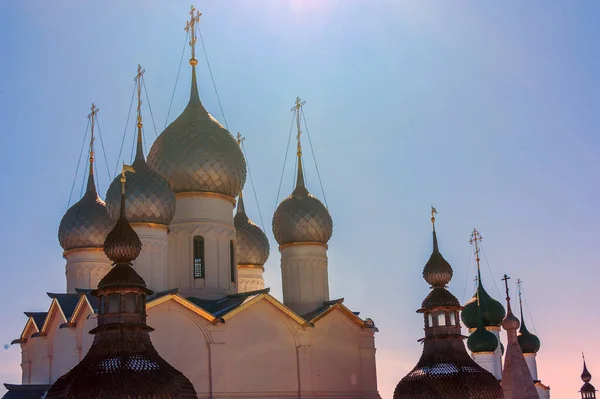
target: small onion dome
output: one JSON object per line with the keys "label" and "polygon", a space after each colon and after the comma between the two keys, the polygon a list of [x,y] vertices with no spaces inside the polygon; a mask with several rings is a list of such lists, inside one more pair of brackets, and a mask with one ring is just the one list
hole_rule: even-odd
{"label": "small onion dome", "polygon": [[166,178],[175,193],[186,192],[207,192],[221,194],[234,198],[238,195],[245,181],[246,175],[246,165],[242,152],[232,135],[214,118],[206,111],[199,98],[196,79],[195,65],[193,66],[191,94],[189,102],[182,114],[169,125],[159,136],[153,145],[148,155],[148,165]]}
{"label": "small onion dome", "polygon": [[[158,173],[150,168],[144,159],[140,131],[138,131],[138,142],[135,160],[132,166],[136,173],[126,172],[126,218],[131,223],[151,223],[163,225],[168,225],[174,216],[176,204],[175,196],[168,182]],[[120,211],[121,180],[120,174],[113,181],[109,187],[106,196],[107,209],[110,216],[114,221],[118,220]]]}
{"label": "small onion dome", "polygon": [[263,231],[254,223],[249,219],[245,212],[242,195],[240,192],[238,203],[238,207],[236,215],[234,218],[234,226],[236,230],[236,247],[237,263],[242,264],[263,266],[266,262],[269,256],[269,252],[270,248],[268,239]]}
{"label": "small onion dome", "polygon": [[477,303],[477,295],[479,295],[480,303],[481,316],[483,320],[484,326],[500,326],[506,314],[506,312],[502,304],[498,301],[492,298],[485,290],[481,282],[481,278],[480,277],[477,291],[469,301],[465,305],[461,314],[461,318],[466,327],[470,329],[478,326],[479,311]]}
{"label": "small onion dome", "polygon": [[520,329],[518,335],[518,341],[520,346],[523,353],[537,353],[539,350],[541,345],[540,341],[538,337],[532,333],[528,331],[527,327],[526,327],[522,312],[521,313],[521,324]]}
{"label": "small onion dome", "polygon": [[67,210],[60,223],[58,233],[58,237],[61,247],[66,251],[73,249],[84,248],[102,248],[105,239],[107,235],[114,226],[114,222],[108,215],[105,203],[100,199],[97,193],[94,181],[93,167],[93,163],[91,160],[86,192],[81,199]]}
{"label": "small onion dome", "polygon": [[449,283],[453,275],[453,271],[449,263],[447,262],[439,251],[437,238],[435,230],[433,232],[433,251],[423,270],[423,276],[427,283],[434,287],[444,287]]}
{"label": "small onion dome", "polygon": [[586,382],[590,382],[592,377],[586,366],[585,359],[584,362],[584,368],[582,373],[581,376],[582,381],[588,383]]}
{"label": "small onion dome", "polygon": [[104,245],[104,251],[108,258],[115,264],[129,264],[138,257],[142,249],[142,244],[138,236],[124,216],[125,212],[125,203],[124,194],[122,194],[120,217],[112,230],[107,236]]}
{"label": "small onion dome", "polygon": [[332,236],[333,223],[330,215],[326,207],[315,197],[309,193],[305,186],[302,170],[301,156],[298,157],[298,174],[296,187],[290,196],[283,200],[279,205],[274,215],[272,225],[275,238],[280,245],[298,242],[312,242],[326,244]]}
{"label": "small onion dome", "polygon": [[509,303],[507,315],[506,316],[502,322],[502,326],[506,331],[515,330],[519,329],[520,323],[518,319],[512,312],[510,308],[510,304]]}
{"label": "small onion dome", "polygon": [[491,352],[495,351],[498,346],[498,338],[491,332],[486,329],[484,325],[481,317],[481,313],[479,313],[479,320],[477,328],[469,337],[467,341],[467,345],[469,349],[472,353]]}

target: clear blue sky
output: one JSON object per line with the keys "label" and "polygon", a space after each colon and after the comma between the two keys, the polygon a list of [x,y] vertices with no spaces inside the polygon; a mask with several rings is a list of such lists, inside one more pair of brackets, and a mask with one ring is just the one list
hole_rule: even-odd
{"label": "clear blue sky", "polygon": [[[441,250],[454,267],[455,276],[449,287],[460,300],[472,294],[474,267],[468,238],[474,226],[484,235],[483,277],[490,292],[497,298],[503,272],[522,280],[542,349],[538,356],[540,378],[551,387],[555,399],[578,396],[581,350],[585,351],[591,373],[600,379],[597,232],[600,102],[599,2],[493,1],[242,0],[212,1],[195,3],[203,14],[201,29],[230,131],[242,133],[272,250],[265,276],[273,294],[281,298],[279,256],[270,228],[296,95],[306,100],[305,114],[334,223],[334,234],[329,246],[331,297],[346,297],[346,305],[377,322],[378,373],[382,398],[390,399],[395,385],[415,364],[421,353],[422,319],[415,311],[429,290],[420,273],[431,250],[429,205],[436,205]],[[46,310],[50,302],[44,293],[65,291],[64,262],[57,238],[57,227],[66,208],[91,103],[100,106],[99,120],[111,175],[117,163],[138,62],[146,69],[145,79],[158,132],[164,126],[184,42],[189,1],[113,1],[97,2],[20,0],[0,2],[0,133],[1,240],[3,259],[0,293],[0,343],[8,343],[19,335],[25,322],[24,310]],[[20,350],[16,345],[0,351],[0,382],[20,382]],[[202,52],[199,48],[200,95],[209,111],[223,121]],[[187,102],[190,74],[186,53],[169,120],[177,116]],[[310,152],[305,150],[308,188],[322,199]],[[100,192],[104,193],[110,180],[101,150],[97,147]],[[281,196],[289,194],[293,181],[293,162],[289,158]],[[148,109],[144,108],[146,138],[149,144],[155,137]],[[260,224],[255,202],[247,192],[247,212]],[[128,162],[134,132],[131,118],[124,153]],[[82,175],[76,180],[74,197],[79,197]]]}

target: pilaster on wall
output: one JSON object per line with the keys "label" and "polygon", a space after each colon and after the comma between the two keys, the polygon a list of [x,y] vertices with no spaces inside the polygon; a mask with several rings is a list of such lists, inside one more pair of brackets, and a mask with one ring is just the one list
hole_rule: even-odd
{"label": "pilaster on wall", "polygon": [[138,235],[142,243],[142,250],[139,256],[133,263],[133,267],[144,280],[148,288],[155,292],[163,291],[172,288],[168,286],[168,266],[167,259],[168,231],[167,226],[162,225],[146,224],[137,223],[139,224],[131,224],[134,230]]}
{"label": "pilaster on wall", "polygon": [[82,248],[66,251],[63,255],[67,262],[65,269],[67,288],[67,293],[76,293],[75,288],[84,289],[95,289],[100,281],[111,269],[111,262],[104,253],[102,248]]}
{"label": "pilaster on wall", "polygon": [[[235,238],[235,229],[233,225],[233,206],[235,202],[232,198],[221,195],[209,193],[177,193],[177,206],[175,215],[170,225],[170,232],[168,236],[168,288],[177,288],[182,296],[192,296],[205,299],[217,299],[238,291],[236,276],[231,276],[230,244]],[[194,251],[193,244],[195,236],[202,236],[204,240],[204,278],[194,278]],[[234,266],[233,271],[235,275],[237,270]]]}
{"label": "pilaster on wall", "polygon": [[305,314],[313,310],[329,299],[327,246],[325,244],[311,243],[293,243],[280,246],[284,304],[300,315]]}

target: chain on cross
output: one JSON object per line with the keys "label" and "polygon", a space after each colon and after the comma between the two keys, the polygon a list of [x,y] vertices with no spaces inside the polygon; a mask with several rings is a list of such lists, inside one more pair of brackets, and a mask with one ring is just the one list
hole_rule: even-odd
{"label": "chain on cross", "polygon": [[196,10],[192,4],[190,14],[190,20],[186,22],[186,25],[184,29],[186,32],[190,33],[190,41],[189,43],[191,47],[191,55],[190,64],[193,66],[197,65],[197,60],[195,57],[196,32],[195,25],[199,23],[200,17],[203,14]]}

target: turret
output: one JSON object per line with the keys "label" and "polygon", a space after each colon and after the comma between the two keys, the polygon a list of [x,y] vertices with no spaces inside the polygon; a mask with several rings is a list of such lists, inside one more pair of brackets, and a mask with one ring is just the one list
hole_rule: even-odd
{"label": "turret", "polygon": [[105,203],[98,196],[94,179],[94,135],[95,117],[99,110],[93,103],[89,116],[91,127],[91,134],[89,150],[89,171],[86,191],[84,195],[79,201],[69,208],[61,220],[58,232],[58,237],[60,244],[64,251],[63,255],[66,260],[66,278],[67,292],[74,293],[76,289],[93,289],[110,269],[110,262],[102,250],[104,241],[114,224],[108,214]]}
{"label": "turret", "polygon": [[594,386],[590,382],[592,377],[590,373],[587,368],[585,358],[582,353],[583,359],[583,371],[581,375],[581,378],[584,383],[581,388],[580,391],[582,399],[596,399],[596,391]]}
{"label": "turret", "polygon": [[300,315],[305,314],[315,309],[329,299],[327,243],[331,237],[333,225],[331,217],[327,209],[317,198],[310,194],[305,185],[302,164],[302,151],[300,139],[301,134],[300,123],[300,112],[303,102],[297,97],[296,105],[292,110],[296,112],[296,118],[298,131],[297,138],[297,175],[296,186],[292,194],[281,202],[277,208],[273,218],[273,233],[278,243],[281,256],[281,262],[284,304]]}
{"label": "turret", "polygon": [[246,165],[243,155],[234,138],[203,106],[198,93],[196,70],[198,62],[195,57],[196,27],[201,14],[195,13],[185,27],[191,38],[191,89],[189,102],[183,111],[157,138],[148,155],[148,165],[166,179],[175,193],[176,201],[176,210],[170,225],[168,241],[168,288],[178,288],[180,295],[197,297],[203,299],[216,299],[238,292],[234,244],[236,232],[233,223],[233,208],[246,178]]}
{"label": "turret", "polygon": [[[168,279],[167,249],[168,239],[168,226],[174,216],[176,205],[175,195],[166,180],[146,163],[143,151],[143,144],[142,130],[143,124],[141,112],[141,83],[144,72],[138,65],[138,73],[135,79],[137,86],[137,145],[135,157],[132,167],[136,172],[126,172],[127,177],[126,182],[128,195],[126,199],[125,210],[128,220],[143,244],[141,254],[133,263],[133,267],[144,279],[147,283],[148,287],[156,291],[169,290]],[[117,176],[108,188],[106,199],[109,214],[114,221],[118,220],[120,213],[120,197],[121,187],[120,176]]]}

